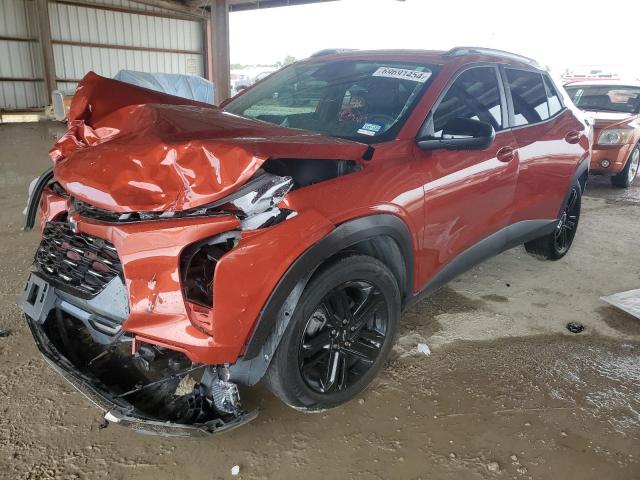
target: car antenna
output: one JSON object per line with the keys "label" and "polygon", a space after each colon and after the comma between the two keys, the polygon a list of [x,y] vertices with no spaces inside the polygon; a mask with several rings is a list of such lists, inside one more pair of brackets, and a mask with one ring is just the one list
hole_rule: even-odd
{"label": "car antenna", "polygon": [[373,146],[369,145],[367,149],[364,153],[362,157],[364,161],[370,161],[373,157],[375,150],[375,149]]}

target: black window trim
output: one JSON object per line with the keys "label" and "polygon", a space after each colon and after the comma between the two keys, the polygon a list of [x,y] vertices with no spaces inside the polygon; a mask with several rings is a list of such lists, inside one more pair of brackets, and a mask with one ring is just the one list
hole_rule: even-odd
{"label": "black window trim", "polygon": [[[508,113],[509,122],[508,123],[508,129],[512,130],[516,130],[533,126],[541,125],[555,120],[558,116],[563,114],[567,109],[560,92],[548,73],[535,68],[529,68],[518,66],[500,64],[499,68],[503,85],[507,95]],[[536,122],[523,125],[515,125],[515,112],[510,87],[506,73],[506,69],[536,73],[540,75],[546,92],[547,92],[547,102],[549,113],[551,110],[549,106],[549,94],[547,86],[544,80],[545,75],[549,80],[556,90],[560,103],[562,108],[552,116],[546,119]]]}
{"label": "black window trim", "polygon": [[489,67],[493,69],[495,74],[498,85],[500,96],[502,119],[502,126],[501,130],[496,131],[496,136],[505,131],[510,129],[509,116],[509,112],[507,108],[507,94],[502,76],[498,64],[490,62],[477,62],[468,64],[460,68],[449,80],[438,96],[426,117],[416,136],[416,140],[425,136],[434,135],[433,127],[433,115],[448,92],[457,79],[464,73],[475,68],[485,68]]}

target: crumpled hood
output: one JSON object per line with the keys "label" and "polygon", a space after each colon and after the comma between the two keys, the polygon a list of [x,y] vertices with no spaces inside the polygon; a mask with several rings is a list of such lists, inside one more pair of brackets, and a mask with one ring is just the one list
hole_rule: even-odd
{"label": "crumpled hood", "polygon": [[54,176],[70,195],[100,208],[119,212],[142,211],[179,211],[201,206],[224,197],[249,180],[268,158],[342,159],[359,162],[367,148],[366,144],[281,127],[228,114],[217,107],[180,98],[101,77],[91,72],[80,83],[71,107],[68,130],[51,149],[50,155],[54,163]]}

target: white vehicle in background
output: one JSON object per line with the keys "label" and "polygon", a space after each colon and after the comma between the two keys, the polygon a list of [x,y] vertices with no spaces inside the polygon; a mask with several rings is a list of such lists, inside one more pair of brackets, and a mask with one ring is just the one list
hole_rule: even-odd
{"label": "white vehicle in background", "polygon": [[270,75],[278,69],[277,67],[268,67],[261,66],[257,67],[246,67],[242,69],[232,70],[231,73],[231,95],[234,96],[238,93]]}

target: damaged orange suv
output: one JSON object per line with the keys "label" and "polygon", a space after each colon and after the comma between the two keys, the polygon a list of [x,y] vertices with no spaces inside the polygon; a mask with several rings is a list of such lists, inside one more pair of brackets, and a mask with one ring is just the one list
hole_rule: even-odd
{"label": "damaged orange suv", "polygon": [[584,81],[571,83],[564,86],[574,103],[590,117],[594,125],[594,142],[590,170],[594,173],[610,176],[612,185],[627,189],[636,179],[640,166],[640,83],[601,81]]}
{"label": "damaged orange suv", "polygon": [[324,53],[280,70],[218,108],[193,102],[88,74],[80,83],[70,112],[68,132],[52,147],[53,169],[42,175],[31,193],[26,227],[33,226],[39,209],[42,239],[20,304],[39,348],[50,365],[104,409],[106,419],[141,431],[172,435],[203,435],[228,430],[252,419],[256,413],[241,407],[238,386],[264,382],[284,403],[308,412],[339,406],[360,393],[381,369],[390,350],[403,308],[484,259],[518,245],[540,257],[555,260],[567,254],[576,233],[590,156],[589,130],[565,94],[533,60],[506,52],[458,47],[448,52],[397,51]]}

